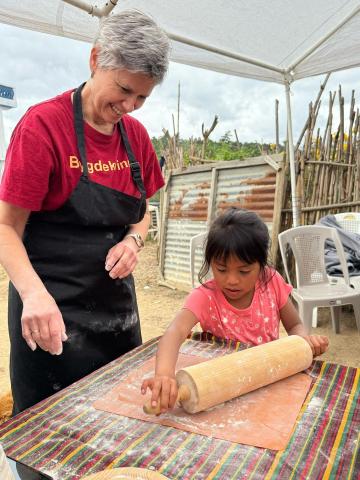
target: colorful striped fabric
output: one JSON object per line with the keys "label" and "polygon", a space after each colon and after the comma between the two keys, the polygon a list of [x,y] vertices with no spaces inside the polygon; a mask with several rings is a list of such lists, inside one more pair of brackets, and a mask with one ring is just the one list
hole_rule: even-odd
{"label": "colorful striped fabric", "polygon": [[[137,420],[97,411],[91,404],[110,389],[126,375],[154,354],[157,344],[157,339],[150,341],[64,390],[8,421],[0,425],[0,441],[8,455],[36,468],[57,480],[78,479],[85,475],[108,468],[121,467],[142,467],[158,471],[170,479],[188,480],[219,479],[287,480],[312,479],[360,479],[360,430],[359,369],[316,361],[308,371],[313,381],[307,398],[299,415],[293,434],[285,451],[279,452],[236,444]],[[197,352],[210,357],[221,354],[228,350],[247,348],[233,342],[220,341],[206,334],[195,334],[183,346],[182,352]]]}

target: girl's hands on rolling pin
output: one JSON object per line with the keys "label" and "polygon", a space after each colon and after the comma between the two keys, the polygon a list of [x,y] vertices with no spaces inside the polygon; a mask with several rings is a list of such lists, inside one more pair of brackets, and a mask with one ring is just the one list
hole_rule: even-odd
{"label": "girl's hands on rolling pin", "polygon": [[168,410],[173,408],[176,402],[178,390],[177,384],[175,378],[170,376],[161,375],[156,375],[155,377],[149,378],[144,380],[141,387],[141,392],[144,396],[148,388],[152,391],[151,400],[151,406],[155,408],[160,401],[160,412],[164,413]]}
{"label": "girl's hands on rolling pin", "polygon": [[55,301],[45,288],[42,290],[38,290],[27,295],[22,298],[23,304],[23,310],[21,319],[22,327],[22,335],[30,348],[34,351],[38,345],[42,349],[54,355],[60,355],[63,349],[62,342],[67,340],[67,336],[65,332],[65,325],[60,311]]}
{"label": "girl's hands on rolling pin", "polygon": [[309,344],[312,350],[313,356],[316,357],[324,353],[327,349],[329,344],[329,340],[326,336],[318,335],[309,335],[307,336],[303,336],[303,337]]}

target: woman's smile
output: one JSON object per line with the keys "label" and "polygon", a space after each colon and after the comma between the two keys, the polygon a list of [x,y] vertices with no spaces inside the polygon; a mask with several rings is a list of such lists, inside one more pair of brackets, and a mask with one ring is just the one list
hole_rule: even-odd
{"label": "woman's smile", "polygon": [[123,114],[114,104],[110,103],[110,105],[113,111],[117,116],[121,117]]}

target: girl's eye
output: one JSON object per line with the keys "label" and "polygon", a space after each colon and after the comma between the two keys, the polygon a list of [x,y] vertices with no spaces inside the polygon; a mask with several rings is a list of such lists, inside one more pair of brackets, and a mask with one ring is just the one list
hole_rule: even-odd
{"label": "girl's eye", "polygon": [[226,271],[225,269],[217,267],[218,272],[223,273]]}
{"label": "girl's eye", "polygon": [[240,271],[241,274],[245,275],[250,273],[250,271]]}

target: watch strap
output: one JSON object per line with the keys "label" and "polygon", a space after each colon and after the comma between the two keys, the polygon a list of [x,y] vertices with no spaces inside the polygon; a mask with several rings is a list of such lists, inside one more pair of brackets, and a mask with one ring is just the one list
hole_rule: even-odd
{"label": "watch strap", "polygon": [[137,246],[141,249],[144,247],[144,242],[140,234],[136,233],[130,233],[125,236],[125,238],[130,237],[132,237],[134,240]]}

